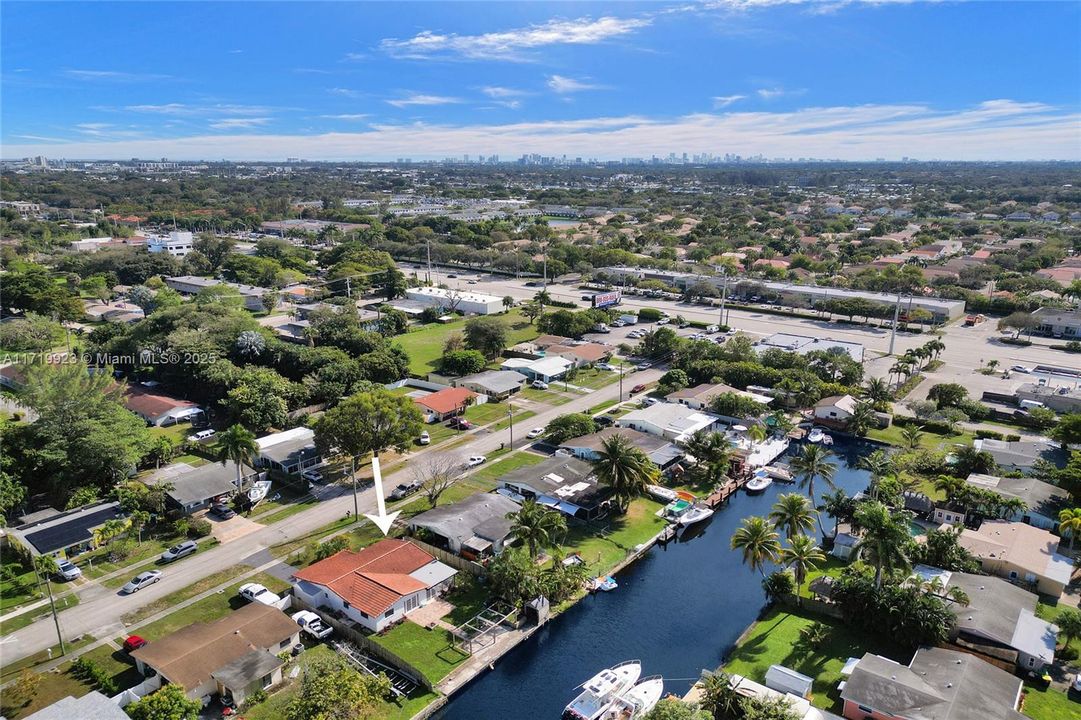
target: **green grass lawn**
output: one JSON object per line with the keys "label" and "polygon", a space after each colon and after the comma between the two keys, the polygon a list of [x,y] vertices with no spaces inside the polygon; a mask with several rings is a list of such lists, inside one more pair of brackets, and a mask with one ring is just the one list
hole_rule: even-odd
{"label": "green grass lawn", "polygon": [[[248,602],[237,595],[237,590],[242,585],[250,582],[261,583],[273,592],[279,593],[289,587],[288,583],[265,573],[258,573],[249,578],[235,583],[222,591],[211,595],[176,611],[140,629],[138,634],[150,640],[163,636],[197,621],[207,622],[218,619]],[[248,566],[236,565],[202,579],[173,594],[125,615],[121,618],[125,623],[132,624],[143,620],[211,589],[248,570]]]}
{"label": "green grass lawn", "polygon": [[480,405],[473,405],[468,407],[465,412],[466,419],[475,424],[480,425],[485,425],[507,417],[507,413],[512,409],[507,404],[503,403],[485,403]]}
{"label": "green grass lawn", "polygon": [[[754,624],[740,645],[732,651],[724,667],[725,672],[738,674],[760,683],[764,681],[766,671],[772,664],[779,664],[814,678],[812,701],[815,706],[840,714],[843,704],[836,688],[842,677],[840,672],[849,657],[860,657],[868,651],[885,656],[907,665],[912,653],[903,653],[894,647],[886,646],[862,635],[842,623],[823,616],[784,611],[774,608],[769,611],[764,618]],[[822,647],[816,649],[807,647],[800,641],[800,630],[816,622],[820,622],[830,627],[829,637]]]}
{"label": "green grass lawn", "polygon": [[[971,445],[975,438],[974,434],[967,432],[961,432],[955,435],[945,436],[924,431],[920,441],[921,447],[930,450],[951,450],[955,444]],[[873,429],[869,431],[867,437],[894,445],[899,447],[903,446],[902,428],[896,425],[892,425],[885,429]]]}
{"label": "green grass lawn", "polygon": [[580,396],[573,391],[568,392],[564,392],[558,383],[552,383],[549,390],[541,390],[529,387],[523,388],[517,395],[517,397],[554,407],[564,404]]}
{"label": "green grass lawn", "polygon": [[[410,372],[421,377],[437,370],[444,342],[451,334],[464,332],[466,320],[462,319],[446,324],[434,324],[422,326],[394,339],[410,356]],[[509,346],[532,339],[540,335],[535,326],[530,324],[521,314],[520,310],[516,309],[499,316],[504,319],[508,325],[507,340]]]}
{"label": "green grass lawn", "polygon": [[808,573],[800,592],[801,596],[810,598],[814,596],[808,589],[810,582],[819,577],[824,575],[828,575],[835,578],[840,576],[842,570],[849,565],[847,562],[827,553],[825,562],[820,565],[817,569]]}
{"label": "green grass lawn", "polygon": [[586,413],[593,415],[600,413],[618,404],[619,400],[617,399],[613,399],[599,404],[588,409]]}
{"label": "green grass lawn", "polygon": [[659,533],[667,523],[655,513],[664,506],[647,498],[639,498],[632,502],[627,514],[610,518],[608,532],[599,535],[593,528],[581,526],[572,527],[563,545],[568,555],[577,551],[595,574],[605,573],[625,558],[638,545],[647,541]]}
{"label": "green grass lawn", "polygon": [[44,593],[44,588],[38,588],[38,579],[33,569],[25,570],[16,563],[5,563],[4,568],[11,568],[12,580],[0,582],[0,611],[6,612],[18,606],[40,599]]}
{"label": "green grass lawn", "polygon": [[33,698],[27,704],[15,704],[8,693],[4,693],[4,698],[0,705],[0,710],[6,718],[12,720],[30,715],[68,696],[80,697],[88,693],[92,688],[72,675],[68,670],[57,673],[40,673],[41,681]]}
{"label": "green grass lawn", "polygon": [[1023,713],[1034,720],[1081,720],[1081,703],[1071,699],[1064,691],[1054,688],[1039,688],[1026,682],[1022,709]]}
{"label": "green grass lawn", "polygon": [[[514,413],[513,420],[515,424],[515,438],[523,438],[531,427],[523,423],[530,418],[537,414],[531,410],[518,411]],[[488,430],[492,432],[500,430],[510,426],[511,419],[504,417],[503,419],[488,426]]]}
{"label": "green grass lawn", "polygon": [[[0,681],[5,683],[13,679],[25,669],[30,669],[60,657],[60,649],[58,644],[51,647],[51,657],[48,650],[44,650],[11,663],[6,662],[0,665]],[[84,635],[77,640],[65,641],[65,651],[69,654],[94,642],[95,638],[89,635]]]}
{"label": "green grass lawn", "polygon": [[495,454],[489,455],[489,461],[469,477],[475,482],[491,482],[493,487],[500,478],[514,470],[524,467],[538,464],[547,458],[530,452],[518,452],[509,456],[494,461]]}
{"label": "green grass lawn", "polygon": [[569,382],[573,385],[591,389],[598,389],[606,386],[618,381],[619,377],[619,373],[608,370],[600,370],[593,368],[588,368],[578,372],[578,374]]}
{"label": "green grass lawn", "polygon": [[452,646],[453,638],[449,632],[440,628],[429,630],[406,620],[383,635],[372,635],[370,639],[387,648],[425,675],[432,683],[436,683],[467,659],[467,655]]}
{"label": "green grass lawn", "polygon": [[[0,635],[5,635],[27,626],[34,622],[44,622],[51,618],[51,609],[47,601],[46,604],[0,622]],[[79,597],[74,593],[60,597],[55,597],[57,593],[66,589],[64,585],[54,584],[54,598],[57,612],[64,610],[79,604]]]}
{"label": "green grass lawn", "polygon": [[[132,553],[125,558],[114,562],[107,559],[110,551],[107,545],[92,552],[78,556],[74,561],[82,570],[85,578],[96,578],[142,562],[161,554],[170,547],[188,538],[174,533],[171,526],[167,525],[157,530],[143,532],[143,540],[135,544]],[[201,547],[206,547],[207,538],[200,541]],[[124,584],[125,580],[119,584]]]}

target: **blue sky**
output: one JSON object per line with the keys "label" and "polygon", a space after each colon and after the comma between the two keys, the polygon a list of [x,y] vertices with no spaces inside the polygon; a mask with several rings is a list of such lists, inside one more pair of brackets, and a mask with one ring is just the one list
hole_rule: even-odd
{"label": "blue sky", "polygon": [[5,158],[37,154],[75,158],[169,157],[175,159],[417,159],[498,153],[504,160],[528,153],[606,158],[706,152],[776,157],[964,159],[1081,159],[1081,2],[801,2],[797,0],[717,0],[698,3],[557,3],[27,2],[7,1],[0,5],[2,73],[1,141]]}

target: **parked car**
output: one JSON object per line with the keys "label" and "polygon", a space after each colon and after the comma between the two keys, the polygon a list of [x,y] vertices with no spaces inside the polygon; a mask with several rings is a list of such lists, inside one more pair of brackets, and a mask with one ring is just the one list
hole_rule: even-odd
{"label": "parked car", "polygon": [[641,371],[648,369],[653,366],[651,362],[646,361],[640,363],[636,365],[636,369]]}
{"label": "parked car", "polygon": [[666,317],[662,317],[656,321],[657,326],[658,325],[666,325],[670,323],[671,322],[670,318]]}
{"label": "parked car", "polygon": [[1081,673],[1078,673],[1075,677],[1072,683],[1072,689],[1078,692],[1081,692]]}
{"label": "parked car", "polygon": [[615,419],[608,415],[602,415],[594,418],[595,424],[602,427],[610,427],[615,423]]}
{"label": "parked car", "polygon": [[470,280],[466,282],[469,285],[476,285],[478,281],[474,280]]}
{"label": "parked car", "polygon": [[57,574],[66,581],[72,581],[82,576],[82,570],[66,559],[57,560]]}
{"label": "parked car", "polygon": [[420,435],[417,442],[421,445],[428,445],[431,441],[431,437],[429,431],[423,431]]}
{"label": "parked car", "polygon": [[631,388],[630,393],[634,394],[642,392],[646,390],[646,384],[638,384]]}
{"label": "parked car", "polygon": [[190,442],[201,442],[211,438],[217,433],[212,429],[207,429],[195,433],[187,438]]}
{"label": "parked car", "polygon": [[121,588],[121,592],[125,594],[132,594],[161,580],[162,574],[161,570],[150,570],[139,574],[127,583]]}
{"label": "parked car", "polygon": [[170,548],[162,554],[160,558],[162,562],[171,562],[194,553],[198,550],[198,545],[195,541],[189,540],[180,543]]}
{"label": "parked car", "polygon": [[627,323],[625,323],[621,320],[617,320],[611,323],[611,327],[623,327],[627,325]]}
{"label": "parked car", "polygon": [[448,427],[455,429],[466,430],[472,429],[474,427],[472,423],[464,418],[459,416],[454,418],[448,423]]}
{"label": "parked car", "polygon": [[312,469],[314,470],[308,470],[302,473],[302,478],[308,481],[309,483],[320,484],[324,481],[324,476],[320,471]]}
{"label": "parked car", "polygon": [[455,274],[448,274],[447,277],[449,279],[457,279],[459,275]]}
{"label": "parked car", "polygon": [[642,404],[644,407],[648,407],[657,404],[661,402],[659,399],[651,397],[647,397],[643,399]]}
{"label": "parked car", "polygon": [[223,520],[227,520],[235,517],[236,513],[234,510],[224,503],[215,503],[209,508],[209,513]]}
{"label": "parked car", "polygon": [[539,428],[534,428],[527,433],[526,437],[530,439],[536,438],[540,436],[544,433],[545,429],[538,427]]}
{"label": "parked car", "polygon": [[125,640],[122,645],[124,651],[130,653],[146,645],[148,641],[142,637],[137,635],[132,635]]}
{"label": "parked car", "polygon": [[294,621],[298,624],[305,633],[317,639],[324,639],[333,633],[333,629],[323,623],[322,619],[315,613],[311,611],[305,610],[296,613],[291,616]]}
{"label": "parked car", "polygon": [[1009,369],[1013,372],[1026,373],[1030,373],[1032,372],[1031,368],[1027,367],[1023,365],[1014,365]]}
{"label": "parked car", "polygon": [[411,482],[398,484],[390,493],[388,497],[392,500],[400,500],[414,493],[420,489],[422,483],[418,481],[409,481]]}
{"label": "parked car", "polygon": [[486,456],[480,455],[475,456],[470,456],[466,462],[466,466],[471,468],[476,467],[482,464],[487,460]]}
{"label": "parked car", "polygon": [[710,325],[705,328],[705,332],[708,334],[712,334],[718,332],[720,328],[718,325]]}
{"label": "parked car", "polygon": [[239,594],[246,599],[250,601],[257,602],[270,606],[276,605],[280,600],[279,596],[271,592],[263,585],[256,583],[247,583],[239,588]]}
{"label": "parked car", "polygon": [[534,380],[531,384],[531,388],[542,390],[547,390],[549,387],[548,383],[540,380]]}

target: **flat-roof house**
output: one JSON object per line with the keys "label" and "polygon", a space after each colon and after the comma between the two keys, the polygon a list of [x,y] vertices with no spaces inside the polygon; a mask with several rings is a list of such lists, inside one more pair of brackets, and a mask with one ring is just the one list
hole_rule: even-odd
{"label": "flat-roof house", "polygon": [[941,578],[944,592],[957,587],[969,598],[965,604],[950,601],[946,603],[957,619],[950,640],[962,647],[993,658],[1016,663],[1021,668],[1038,670],[1053,661],[1058,630],[1056,626],[1035,616],[1039,596],[1003,579],[991,576],[946,571],[918,564],[913,570],[914,574],[926,581],[934,577]]}
{"label": "flat-roof house", "polygon": [[24,720],[131,720],[126,713],[115,701],[95,690],[79,697],[67,696],[24,718]]}
{"label": "flat-roof house", "polygon": [[844,427],[852,417],[858,404],[857,399],[850,395],[833,396],[821,399],[815,405],[813,410],[815,421],[827,425],[838,427]]}
{"label": "flat-roof house", "polygon": [[521,505],[508,497],[497,493],[477,493],[453,504],[434,508],[411,518],[409,526],[412,531],[424,530],[426,534],[425,541],[449,551],[474,559],[500,554],[507,543],[512,540],[511,533],[512,522],[507,516],[518,511]]}
{"label": "flat-roof house", "polygon": [[70,510],[45,515],[8,530],[11,536],[19,539],[35,555],[51,555],[71,557],[94,547],[94,531],[101,527],[110,520],[121,519],[124,515],[119,503],[114,501],[95,503]]}
{"label": "flat-roof house", "polygon": [[479,293],[432,287],[414,287],[406,290],[406,298],[423,303],[427,306],[441,307],[450,311],[455,311],[465,314],[473,314],[484,315],[500,313],[506,310],[502,303],[502,297]]}
{"label": "flat-roof house", "polygon": [[512,471],[501,479],[498,491],[519,502],[532,498],[546,507],[559,510],[570,516],[588,520],[595,519],[604,513],[611,494],[610,488],[598,484],[592,465],[576,458],[555,456],[535,465],[522,467]]}
{"label": "flat-roof house", "polygon": [[1057,386],[1032,383],[1024,383],[1015,390],[1014,396],[1017,401],[1028,400],[1042,403],[1046,407],[1057,412],[1066,414],[1081,412],[1081,389],[1074,384]]}
{"label": "flat-roof house", "polygon": [[997,466],[1003,470],[1018,470],[1024,472],[1032,471],[1041,459],[1058,465],[1062,454],[1059,446],[1049,441],[1044,442],[1032,441],[1008,441],[989,438],[977,438],[973,443],[977,450],[989,452],[994,459]]}
{"label": "flat-roof house", "polygon": [[[234,495],[239,490],[236,486],[236,463],[228,460],[225,465],[218,463],[210,463],[197,467],[193,467],[185,463],[176,463],[158,471],[146,480],[147,484],[155,484],[168,483],[170,487],[165,491],[171,505],[185,514],[190,514],[210,506],[216,498]],[[242,485],[258,476],[259,472],[245,464],[241,471]]]}
{"label": "flat-roof house", "polygon": [[713,399],[722,394],[733,393],[753,400],[764,405],[768,405],[773,401],[772,397],[742,390],[720,383],[706,383],[672,392],[665,396],[666,401],[683,405],[696,410],[708,409]]}
{"label": "flat-roof house", "polygon": [[966,483],[977,488],[993,491],[1007,498],[1017,498],[1025,503],[1025,510],[1016,512],[1005,520],[1022,522],[1043,529],[1053,531],[1057,530],[1059,512],[1069,505],[1070,493],[1059,487],[1032,477],[1010,478],[974,473],[967,476]]}
{"label": "flat-roof house", "polygon": [[1058,598],[1070,580],[1074,566],[1070,558],[1058,553],[1059,538],[1045,530],[1021,523],[998,520],[983,521],[978,530],[963,529],[959,540],[959,544],[979,559],[985,572],[1036,588],[1038,592]]}
{"label": "flat-roof house", "polygon": [[610,357],[613,351],[611,347],[597,343],[581,343],[572,345],[550,345],[544,351],[546,357],[559,357],[570,361],[574,367],[589,366],[606,359]]}
{"label": "flat-roof house", "polygon": [[429,603],[450,587],[457,571],[437,560],[416,545],[407,541],[387,538],[357,552],[343,550],[294,574],[293,594],[305,603],[345,617],[369,631],[376,632],[405,618],[409,613]]}
{"label": "flat-roof house", "polygon": [[306,427],[298,427],[286,431],[275,433],[256,439],[258,449],[254,463],[258,467],[268,467],[285,473],[296,474],[323,464],[323,458],[316,446],[313,431]]}
{"label": "flat-roof house", "polygon": [[503,362],[501,367],[505,370],[511,370],[523,374],[530,380],[538,380],[548,383],[563,377],[575,365],[571,361],[561,357],[545,357],[533,360],[523,358],[509,358]]}
{"label": "flat-roof house", "polygon": [[673,403],[659,403],[631,411],[617,421],[620,426],[645,432],[677,442],[684,440],[699,430],[713,430],[719,420],[718,416],[698,411],[684,405]]}
{"label": "flat-roof house", "polygon": [[151,426],[171,426],[185,420],[189,420],[203,413],[202,409],[195,403],[185,400],[174,398],[164,394],[154,392],[141,386],[129,386],[122,399],[124,406],[130,411],[140,416]]}
{"label": "flat-roof house", "polygon": [[908,666],[868,652],[858,662],[842,688],[843,716],[849,720],[1009,720],[1025,720],[1017,710],[1021,697],[1022,683],[1021,679],[970,654],[942,648],[920,648]]}
{"label": "flat-roof house", "polygon": [[452,381],[454,387],[463,387],[476,393],[485,395],[494,400],[503,400],[521,390],[522,386],[526,381],[526,377],[522,374],[517,372],[504,370],[494,370],[461,377]]}
{"label": "flat-roof house", "polygon": [[425,417],[425,422],[434,423],[463,413],[468,406],[477,396],[475,392],[463,387],[450,387],[419,397],[414,398],[414,402],[418,405]]}
{"label": "flat-roof house", "polygon": [[662,470],[667,470],[680,462],[684,456],[683,450],[676,444],[662,437],[643,432],[627,427],[608,427],[597,432],[565,440],[559,447],[570,452],[578,459],[592,462],[597,460],[604,442],[615,435],[627,438],[630,444],[646,453],[650,460]]}
{"label": "flat-roof house", "polygon": [[256,312],[264,310],[263,298],[270,290],[266,288],[222,281],[217,279],[194,276],[176,276],[165,278],[164,282],[169,287],[184,295],[196,295],[203,289],[220,285],[226,285],[235,289],[240,294],[245,308],[251,311]]}
{"label": "flat-roof house", "polygon": [[143,675],[159,674],[163,682],[181,685],[189,698],[207,701],[215,694],[231,696],[237,704],[242,704],[250,692],[271,687],[281,682],[283,661],[276,656],[299,642],[299,626],[279,609],[254,601],[215,621],[194,623],[132,651],[131,656]]}

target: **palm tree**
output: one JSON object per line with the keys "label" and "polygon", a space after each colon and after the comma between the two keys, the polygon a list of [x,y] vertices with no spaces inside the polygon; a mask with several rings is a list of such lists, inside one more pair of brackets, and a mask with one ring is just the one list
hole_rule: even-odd
{"label": "palm tree", "polygon": [[825,556],[816,543],[809,537],[805,535],[798,535],[789,539],[789,547],[783,548],[780,553],[780,558],[783,564],[791,568],[795,577],[797,602],[800,603],[800,590],[805,579],[810,572],[817,568],[819,564],[825,561]]}
{"label": "palm tree", "polygon": [[832,536],[835,540],[839,531],[839,525],[842,519],[849,520],[855,508],[855,501],[847,495],[844,490],[838,488],[829,493],[822,496],[823,503],[819,509],[826,512],[828,516],[834,519],[834,526]]}
{"label": "palm tree", "polygon": [[924,434],[922,431],[922,426],[910,425],[906,425],[901,430],[901,434],[904,447],[909,450],[916,450],[920,445]]}
{"label": "palm tree", "polygon": [[884,570],[910,570],[910,563],[904,549],[911,540],[906,522],[893,515],[887,506],[877,501],[870,501],[862,504],[856,513],[856,522],[861,529],[861,537],[856,546],[857,553],[868,557],[875,567],[875,587],[880,588]]}
{"label": "palm tree", "polygon": [[860,458],[858,462],[859,467],[870,472],[871,476],[871,492],[872,498],[877,498],[878,491],[880,482],[885,478],[894,474],[894,468],[893,463],[889,455],[884,450],[876,450],[871,453]]}
{"label": "palm tree", "polygon": [[559,542],[567,532],[567,523],[561,512],[549,510],[532,499],[526,499],[518,511],[506,515],[512,522],[510,531],[513,536],[526,544],[531,558],[536,559],[540,548],[553,546]]}
{"label": "palm tree", "polygon": [[968,485],[963,479],[947,475],[938,475],[934,481],[934,490],[944,493],[947,501],[961,501],[967,493]]}
{"label": "palm tree", "polygon": [[1060,511],[1059,518],[1059,524],[1060,534],[1063,532],[1069,532],[1070,538],[1069,550],[1073,550],[1076,535],[1081,531],[1081,508],[1068,508]]}
{"label": "palm tree", "polygon": [[34,556],[33,563],[34,569],[39,579],[44,581],[46,585],[49,598],[51,611],[53,618],[58,640],[61,655],[66,655],[66,649],[63,637],[60,629],[54,597],[51,585],[51,580],[52,576],[59,572],[58,564],[53,556],[47,555]]}
{"label": "palm tree", "polygon": [[[830,489],[834,489],[833,478],[837,467],[830,459],[833,455],[830,451],[819,445],[809,444],[804,447],[801,454],[793,458],[790,464],[791,469],[799,481],[800,487],[806,489],[807,496],[813,504],[815,498],[814,485],[816,478],[821,478]],[[825,536],[820,514],[818,520],[820,532]]]}
{"label": "palm tree", "polygon": [[993,456],[987,451],[978,450],[974,445],[968,445],[957,449],[955,453],[954,472],[962,478],[974,473],[988,474],[994,471],[996,464]]}
{"label": "palm tree", "polygon": [[236,476],[235,485],[240,490],[242,483],[242,465],[251,462],[258,452],[258,447],[255,441],[255,434],[238,424],[232,426],[218,435],[215,449],[218,459],[222,466],[226,466],[230,460],[236,464]]}
{"label": "palm tree", "polygon": [[946,347],[943,341],[937,338],[931,340],[923,346],[929,350],[930,350],[936,360],[937,360],[940,354]]}
{"label": "palm tree", "polygon": [[763,442],[766,438],[768,434],[766,427],[761,424],[757,423],[748,428],[747,435],[750,440],[755,443]]}
{"label": "palm tree", "polygon": [[764,566],[767,562],[775,563],[781,548],[778,535],[770,526],[766,518],[758,516],[751,516],[743,519],[743,525],[733,533],[730,543],[732,549],[742,551],[743,562],[751,567],[752,571],[757,570],[765,577]]}
{"label": "palm tree", "polygon": [[859,402],[856,405],[851,416],[848,421],[848,430],[857,436],[862,437],[866,435],[869,429],[877,422],[874,408],[871,402]]}
{"label": "palm tree", "polygon": [[659,469],[642,450],[632,445],[624,435],[614,435],[603,441],[596,460],[597,478],[601,484],[609,486],[614,492],[613,496],[620,511],[625,513],[632,500],[644,494],[646,486],[654,481],[659,475]]}
{"label": "palm tree", "polygon": [[806,497],[797,493],[788,493],[780,496],[775,503],[769,515],[775,529],[784,530],[786,538],[790,541],[795,537],[803,534],[813,529],[815,521],[815,514],[810,502]]}
{"label": "palm tree", "polygon": [[502,298],[502,304],[504,308],[508,310],[514,306],[515,301],[512,296],[507,295]]}
{"label": "palm tree", "polygon": [[699,707],[708,713],[709,717],[720,719],[738,717],[741,713],[743,705],[742,695],[735,688],[730,677],[726,673],[720,671],[705,674],[702,680],[702,692]]}
{"label": "palm tree", "polygon": [[696,460],[695,471],[705,483],[712,486],[721,481],[727,473],[730,464],[731,446],[723,435],[702,429],[695,432],[684,442],[683,449]]}
{"label": "palm tree", "polygon": [[866,382],[864,389],[865,397],[877,406],[887,403],[892,399],[892,393],[887,382],[881,378],[873,377]]}

